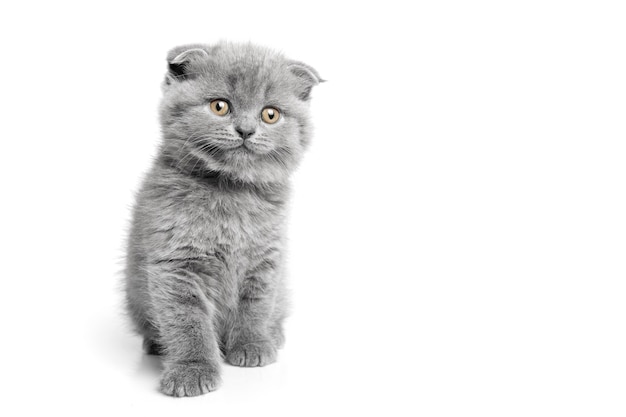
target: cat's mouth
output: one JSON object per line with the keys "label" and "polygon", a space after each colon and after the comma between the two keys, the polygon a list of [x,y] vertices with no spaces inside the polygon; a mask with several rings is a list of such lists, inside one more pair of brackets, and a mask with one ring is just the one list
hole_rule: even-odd
{"label": "cat's mouth", "polygon": [[240,155],[260,155],[269,153],[272,149],[270,147],[257,142],[252,140],[244,140],[240,144],[221,148],[225,152],[232,153]]}
{"label": "cat's mouth", "polygon": [[273,147],[253,139],[248,139],[244,140],[233,140],[214,142],[212,146],[200,150],[207,153],[210,157],[221,161],[227,163],[240,163],[244,161],[255,162],[261,157],[269,155],[273,151]]}
{"label": "cat's mouth", "polygon": [[245,140],[242,146],[246,151],[256,154],[266,154],[272,151],[272,147],[252,139],[247,139],[249,140]]}
{"label": "cat's mouth", "polygon": [[243,139],[229,139],[227,140],[221,140],[214,142],[217,148],[218,148],[223,151],[226,151],[236,149],[241,147],[245,144]]}
{"label": "cat's mouth", "polygon": [[227,163],[232,162],[243,159],[247,160],[255,157],[258,154],[251,149],[242,142],[241,144],[228,146],[224,146],[222,145],[214,147],[215,148],[206,152],[212,157]]}

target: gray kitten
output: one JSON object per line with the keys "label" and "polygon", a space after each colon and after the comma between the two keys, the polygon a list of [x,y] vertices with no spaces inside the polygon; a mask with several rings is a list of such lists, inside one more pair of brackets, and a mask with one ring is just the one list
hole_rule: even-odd
{"label": "gray kitten", "polygon": [[284,271],[285,221],[289,177],[299,162],[310,139],[308,109],[311,88],[322,81],[314,69],[300,62],[292,61],[273,51],[249,44],[221,43],[215,46],[189,45],[175,48],[167,55],[169,70],[164,83],[160,116],[163,136],[158,155],[137,196],[128,246],[126,273],[126,294],[128,310],[138,331],[144,338],[144,348],[148,354],[163,354],[165,367],[161,382],[161,392],[175,396],[195,396],[214,390],[220,385],[220,359],[237,366],[263,366],[274,362],[284,339],[282,325],[287,310]]}

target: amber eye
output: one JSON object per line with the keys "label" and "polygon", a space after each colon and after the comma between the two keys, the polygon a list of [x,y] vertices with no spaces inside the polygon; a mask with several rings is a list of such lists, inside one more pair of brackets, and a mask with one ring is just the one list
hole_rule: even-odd
{"label": "amber eye", "polygon": [[277,109],[269,107],[266,108],[261,112],[262,119],[265,123],[272,124],[276,123],[279,119],[280,117],[280,113]]}
{"label": "amber eye", "polygon": [[219,99],[217,99],[210,102],[210,108],[214,114],[221,116],[225,116],[229,111],[229,106],[227,102],[223,100]]}

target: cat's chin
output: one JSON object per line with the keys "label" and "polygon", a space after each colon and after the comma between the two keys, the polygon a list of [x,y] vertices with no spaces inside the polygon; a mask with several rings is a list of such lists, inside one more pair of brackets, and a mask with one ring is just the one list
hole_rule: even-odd
{"label": "cat's chin", "polygon": [[207,171],[213,176],[219,177],[223,179],[254,184],[284,182],[288,179],[290,172],[285,166],[275,164],[262,158],[262,155],[258,155],[249,150],[242,149],[240,150],[232,151],[219,162],[215,161],[205,161],[204,167],[199,170],[204,177]]}
{"label": "cat's chin", "polygon": [[217,176],[228,179],[250,183],[263,183],[286,182],[296,164],[296,160],[278,160],[267,147],[261,147],[255,148],[255,143],[248,146],[240,146],[227,149],[222,148],[217,152],[206,152],[199,150],[194,150],[182,159],[164,159],[169,165],[179,170],[195,176]]}

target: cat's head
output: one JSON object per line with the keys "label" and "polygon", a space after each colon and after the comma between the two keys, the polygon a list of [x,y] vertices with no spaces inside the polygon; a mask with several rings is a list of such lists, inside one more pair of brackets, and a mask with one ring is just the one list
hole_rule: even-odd
{"label": "cat's head", "polygon": [[188,45],[175,48],[167,54],[168,70],[163,86],[164,95],[161,107],[161,120],[163,135],[162,153],[178,168],[190,172],[215,172],[239,181],[254,182],[284,181],[297,165],[310,139],[310,128],[308,118],[308,107],[312,87],[323,81],[314,69],[300,62],[288,60],[279,53],[250,44],[221,43],[216,45]]}

